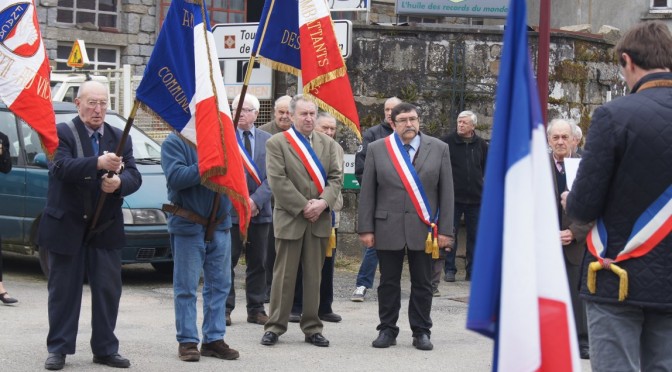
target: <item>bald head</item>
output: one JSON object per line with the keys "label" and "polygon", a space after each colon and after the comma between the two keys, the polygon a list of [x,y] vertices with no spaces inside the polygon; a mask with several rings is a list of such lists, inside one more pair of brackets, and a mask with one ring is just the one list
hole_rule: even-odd
{"label": "bald head", "polygon": [[109,104],[109,93],[107,85],[97,81],[90,80],[83,83],[80,87],[75,102],[80,118],[86,126],[95,131],[103,125],[107,108]]}

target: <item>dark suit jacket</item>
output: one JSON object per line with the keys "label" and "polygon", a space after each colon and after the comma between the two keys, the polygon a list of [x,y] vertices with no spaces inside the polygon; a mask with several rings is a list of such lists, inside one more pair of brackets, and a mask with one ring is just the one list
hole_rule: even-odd
{"label": "dark suit jacket", "polygon": [[[78,159],[76,142],[72,132],[65,122],[57,125],[59,144],[54,159],[49,165],[49,183],[46,206],[40,221],[38,244],[55,253],[71,255],[76,253],[82,246],[87,231],[93,217],[100,192],[101,176],[107,172],[97,170],[97,155],[93,154],[92,146],[83,122],[78,116],[74,121],[81,142],[84,157]],[[123,219],[121,208],[124,197],[138,190],[141,184],[141,177],[136,167],[132,150],[132,141],[129,135],[126,141],[123,153],[125,168],[121,175],[121,187],[116,193],[108,194],[96,226],[108,225],[106,229],[93,237],[88,244],[91,248],[121,249],[125,243]],[[123,132],[105,123],[104,134],[100,141],[100,154],[104,151],[115,152]]]}
{"label": "dark suit jacket", "polygon": [[313,130],[313,149],[321,162],[327,175],[326,186],[320,195],[298,154],[282,133],[275,134],[267,143],[267,171],[269,184],[275,200],[273,219],[275,237],[281,239],[295,240],[301,238],[310,222],[301,214],[309,199],[323,198],[329,206],[313,224],[312,231],[315,236],[322,238],[328,238],[331,233],[331,216],[330,212],[334,207],[342,186],[342,165],[339,161],[338,150],[339,146],[331,137]]}
{"label": "dark suit jacket", "polygon": [[[570,244],[562,247],[565,258],[573,265],[580,265],[586,250],[586,237],[593,225],[593,223],[581,223],[571,218],[567,214],[563,209],[561,213],[560,231],[569,229],[572,233],[575,239]],[[560,190],[557,189],[556,174],[556,166],[552,155],[550,155],[550,159],[552,168],[554,190],[556,196],[556,200],[560,200],[560,194],[568,189]],[[573,154],[570,158],[579,158],[580,156]],[[558,208],[562,209],[562,205],[558,205]]]}
{"label": "dark suit jacket", "polygon": [[[250,197],[255,203],[259,209],[259,214],[251,219],[251,223],[272,223],[271,194],[271,190],[268,184],[266,165],[266,143],[271,138],[271,134],[260,129],[256,128],[254,132],[254,150],[253,159],[258,169],[262,184],[258,185],[246,171],[247,184]],[[239,220],[234,208],[232,210],[232,219],[233,223],[238,224]]]}
{"label": "dark suit jacket", "polygon": [[[395,169],[385,144],[385,138],[369,144],[366,157],[359,201],[359,219],[358,233],[375,233],[375,247],[379,250],[400,250],[407,246],[412,250],[424,250],[428,231],[428,227],[419,217],[408,193]],[[448,145],[437,139],[421,133],[421,144],[417,154],[414,167],[422,184],[433,214],[439,209],[438,234],[453,236],[454,202],[452,170]]]}

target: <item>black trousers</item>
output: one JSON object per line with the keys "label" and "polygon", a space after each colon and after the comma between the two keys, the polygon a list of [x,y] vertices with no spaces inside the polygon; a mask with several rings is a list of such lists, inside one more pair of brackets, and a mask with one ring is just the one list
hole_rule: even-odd
{"label": "black trousers", "polygon": [[241,238],[238,225],[234,224],[231,230],[231,245],[232,249],[231,258],[231,287],[226,302],[226,312],[229,313],[235,308],[235,275],[234,270],[243,251],[245,252],[246,262],[245,289],[246,297],[247,311],[248,315],[253,315],[264,311],[264,300],[266,293],[266,272],[265,268],[268,232],[270,224],[266,223],[250,223],[248,230],[248,241],[244,248]]}
{"label": "black trousers", "polygon": [[275,259],[276,257],[275,240],[273,224],[272,221],[269,225],[269,229],[267,238],[266,253],[265,265],[266,277],[266,289],[268,297],[270,298],[270,293],[272,285],[273,274]]}
{"label": "black trousers", "polygon": [[399,332],[397,324],[401,302],[401,279],[404,257],[408,257],[411,285],[408,313],[410,326],[414,337],[424,334],[429,336],[431,332],[432,322],[430,315],[433,297],[431,284],[432,270],[432,261],[431,256],[423,251],[412,251],[405,248],[401,250],[377,250],[380,268],[380,283],[378,289],[379,315],[380,321],[377,330],[391,332],[395,338]]}
{"label": "black trousers", "polygon": [[78,329],[84,278],[87,274],[91,292],[92,306],[91,325],[92,329],[90,343],[93,354],[99,356],[107,356],[118,352],[119,341],[114,334],[122,289],[121,272],[121,258],[119,250],[96,249],[83,247],[74,255],[65,255],[49,252],[50,273],[48,281],[48,304],[49,332],[47,338],[47,348],[49,353],[74,354]]}
{"label": "black trousers", "polygon": [[[332,308],[333,298],[333,283],[335,260],[335,255],[331,257],[326,257],[321,271],[320,298],[318,312],[319,315],[325,314],[333,312]],[[297,314],[301,314],[302,312],[303,297],[302,272],[301,266],[299,266],[295,288],[294,299],[291,313]]]}

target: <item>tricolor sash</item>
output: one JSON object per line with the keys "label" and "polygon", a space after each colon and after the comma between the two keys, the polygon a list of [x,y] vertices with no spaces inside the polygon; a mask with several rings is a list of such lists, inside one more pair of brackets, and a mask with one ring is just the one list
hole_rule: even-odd
{"label": "tricolor sash", "polygon": [[432,253],[433,257],[438,258],[438,242],[437,244],[438,230],[437,224],[438,216],[438,212],[432,219],[431,207],[427,199],[423,186],[413,165],[409,153],[403,148],[403,144],[397,133],[393,133],[384,140],[392,163],[398,174],[413,204],[420,219],[428,226],[428,238],[426,244],[426,253]]}
{"label": "tricolor sash", "polygon": [[318,157],[310,145],[307,139],[292,126],[288,130],[283,132],[283,134],[287,139],[290,144],[296,151],[320,194],[322,193],[326,184],[326,173]]}
{"label": "tricolor sash", "polygon": [[589,252],[598,260],[589,265],[588,280],[588,288],[592,294],[596,292],[596,271],[603,269],[609,269],[621,277],[621,287],[619,291],[619,300],[624,300],[627,295],[627,272],[613,264],[632,258],[641,257],[649,252],[672,231],[672,184],[650,205],[636,221],[627,242],[621,251],[617,254],[615,259],[606,259],[607,233],[603,219],[599,218],[587,236],[587,244]]}
{"label": "tricolor sash", "polygon": [[262,181],[260,177],[260,173],[256,164],[253,159],[252,154],[248,153],[243,144],[238,131],[235,131],[239,151],[243,160],[243,164],[248,174],[250,175],[257,185],[261,185]]}

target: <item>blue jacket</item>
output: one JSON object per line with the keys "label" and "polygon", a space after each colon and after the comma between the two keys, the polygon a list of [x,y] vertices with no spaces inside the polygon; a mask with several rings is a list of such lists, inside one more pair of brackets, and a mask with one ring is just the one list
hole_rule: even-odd
{"label": "blue jacket", "polygon": [[[55,253],[67,255],[73,255],[81,249],[95,211],[101,186],[101,177],[107,172],[97,169],[97,157],[94,153],[84,124],[78,116],[73,121],[82,146],[83,157],[77,157],[77,143],[71,129],[64,122],[57,125],[59,144],[53,161],[49,163],[49,182],[46,206],[40,220],[38,240],[39,246]],[[132,141],[129,135],[123,151],[124,170],[119,176],[121,180],[121,188],[115,192],[107,195],[96,226],[103,230],[91,238],[88,244],[90,248],[121,249],[125,244],[125,239],[122,209],[123,197],[138,190],[142,182],[141,176],[136,167],[131,145]],[[104,134],[100,140],[100,153],[107,151],[115,152],[122,135],[122,131],[104,123]]]}
{"label": "blue jacket", "polygon": [[[586,223],[602,216],[607,231],[606,258],[614,259],[625,245],[637,219],[672,183],[672,127],[669,122],[672,117],[672,87],[657,87],[639,90],[643,83],[654,80],[672,81],[672,73],[654,73],[645,76],[634,86],[630,95],[616,99],[596,109],[593,116],[579,170],[567,201],[567,214],[572,218]],[[672,234],[668,234],[646,255],[616,263],[628,272],[629,283],[628,295],[623,303],[630,305],[672,310]],[[596,293],[591,295],[586,287],[587,264],[597,260],[589,253],[584,256],[581,296],[588,301],[618,303],[619,277],[604,269],[597,272]]]}
{"label": "blue jacket", "polygon": [[[201,185],[201,180],[198,168],[198,160],[195,148],[173,133],[170,133],[162,145],[162,166],[167,181],[168,199],[175,205],[208,218],[213,206],[215,192]],[[189,235],[204,234],[206,230],[204,226],[192,222],[179,216],[171,215],[168,221],[168,229],[171,234]],[[217,226],[217,230],[229,230],[232,224],[230,215],[231,203],[227,196],[222,195],[220,206],[216,219],[223,219],[221,223]]]}

